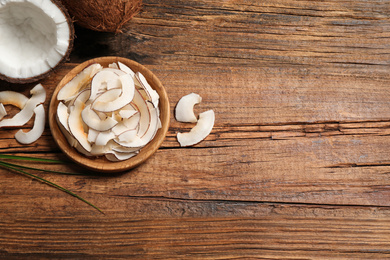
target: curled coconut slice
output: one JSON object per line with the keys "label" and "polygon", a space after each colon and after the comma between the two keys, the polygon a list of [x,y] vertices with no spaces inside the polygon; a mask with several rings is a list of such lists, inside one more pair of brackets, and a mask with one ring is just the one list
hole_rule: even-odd
{"label": "curled coconut slice", "polygon": [[30,144],[34,142],[39,139],[43,132],[45,127],[45,112],[44,108],[42,104],[41,104],[34,108],[35,118],[33,128],[29,131],[24,133],[21,129],[15,134],[15,138],[19,143],[24,144]]}
{"label": "curled coconut slice", "polygon": [[129,74],[125,74],[125,75],[118,76],[122,86],[122,92],[120,96],[116,99],[112,101],[105,102],[100,100],[98,101],[96,100],[93,105],[93,108],[98,111],[105,112],[111,112],[119,109],[125,106],[131,102],[134,96],[135,86],[134,87],[134,82],[132,78]]}
{"label": "curled coconut slice", "polygon": [[12,91],[1,91],[0,94],[0,120],[4,118],[3,117],[7,115],[6,109],[5,109],[4,105],[12,105],[18,107],[20,110],[24,107],[28,100],[28,98],[24,95],[20,93]]}
{"label": "curled coconut slice", "polygon": [[105,119],[103,121],[95,111],[91,109],[91,104],[90,104],[84,108],[81,114],[82,119],[86,125],[95,130],[100,131],[106,131],[114,127],[118,122],[111,117],[108,117]]}
{"label": "curled coconut slice", "polygon": [[100,90],[107,89],[119,88],[122,86],[121,85],[118,79],[118,75],[113,71],[107,70],[104,70],[97,72],[95,76],[93,78],[91,84],[91,89],[90,100],[94,100],[98,94]]}
{"label": "curled coconut slice", "polygon": [[[38,83],[34,88],[30,90],[31,98],[28,98],[22,94],[12,91],[4,91],[0,92],[0,127],[17,126],[21,126],[28,122],[35,113],[34,127],[28,132],[24,132],[20,129],[15,135],[15,139],[19,142],[23,144],[29,144],[35,142],[42,134],[44,130],[45,124],[45,112],[44,108],[42,104],[46,98],[46,92],[42,85]],[[9,105],[7,104],[13,105],[21,109],[14,117],[7,119],[2,120],[3,116],[7,114],[3,104]]]}
{"label": "curled coconut slice", "polygon": [[177,121],[182,122],[189,122],[193,123],[197,122],[197,118],[194,113],[194,108],[195,104],[199,104],[202,100],[201,96],[195,93],[190,93],[190,94],[183,96],[178,102],[175,109],[175,117]]}
{"label": "curled coconut slice", "polygon": [[135,74],[134,71],[124,64],[118,61],[118,65],[119,69],[130,75],[134,78]]}
{"label": "curled coconut slice", "polygon": [[84,128],[82,119],[81,115],[83,108],[84,110],[85,105],[84,103],[77,99],[69,114],[68,120],[68,124],[70,132],[74,138],[78,141],[78,143],[85,151],[90,152],[92,147],[88,140],[88,135],[84,132]]}
{"label": "curled coconut slice", "polygon": [[75,147],[77,142],[75,138],[70,134],[70,131],[68,123],[69,114],[68,112],[68,108],[64,103],[60,102],[57,108],[57,120],[59,127],[64,134],[65,137],[69,143],[72,147]]}
{"label": "curled coconut slice", "polygon": [[83,70],[78,74],[71,80],[59,91],[57,95],[57,99],[61,101],[62,100],[67,101],[71,99],[84,87],[89,83],[95,74],[102,69],[102,65],[95,63],[97,64],[92,64]]}
{"label": "curled coconut slice", "polygon": [[27,101],[20,112],[15,115],[14,117],[0,121],[0,127],[19,126],[21,126],[27,123],[32,117],[34,113],[34,108],[38,106],[39,104],[44,102],[46,98],[46,92],[42,85],[38,84],[29,92],[32,94],[31,98],[27,100]]}
{"label": "curled coconut slice", "polygon": [[156,90],[153,89],[147,81],[145,77],[139,72],[138,71],[135,75],[135,77],[138,81],[140,84],[142,88],[146,93],[147,97],[148,97],[147,100],[151,101],[155,107],[158,107],[159,96]]}
{"label": "curled coconut slice", "polygon": [[28,98],[24,95],[20,93],[13,91],[1,91],[0,94],[0,103],[2,103],[4,105],[12,105],[17,107],[20,109],[22,109],[24,107],[28,100]]}
{"label": "curled coconut slice", "polygon": [[114,150],[111,151],[106,153],[105,152],[105,156],[109,161],[116,162],[126,160],[131,158],[137,155],[138,153],[135,152],[131,153],[124,153],[118,152]]}
{"label": "curled coconut slice", "polygon": [[196,125],[187,133],[178,133],[177,136],[178,142],[179,142],[181,146],[189,146],[194,145],[200,142],[208,136],[211,132],[214,125],[215,117],[214,111],[213,110],[209,110],[207,111],[199,114],[199,119]]}

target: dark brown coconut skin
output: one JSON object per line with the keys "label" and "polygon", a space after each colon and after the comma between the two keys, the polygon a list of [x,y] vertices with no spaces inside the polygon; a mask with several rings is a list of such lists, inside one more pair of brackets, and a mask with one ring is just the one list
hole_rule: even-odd
{"label": "dark brown coconut skin", "polygon": [[51,69],[39,75],[33,77],[25,78],[12,78],[7,76],[0,73],[0,80],[3,80],[11,83],[24,84],[29,83],[36,82],[47,77],[52,73],[53,73],[56,67],[60,64],[68,59],[70,54],[73,47],[74,37],[75,36],[73,22],[67,10],[63,4],[58,0],[51,0],[62,12],[66,18],[68,22],[69,27],[70,31],[69,43],[68,48],[65,54],[59,62]]}
{"label": "dark brown coconut skin", "polygon": [[113,0],[109,1],[105,0],[62,0],[62,2],[66,7],[76,23],[85,28],[96,31],[120,33],[121,32],[121,28],[137,14],[140,12],[142,5],[142,0]]}

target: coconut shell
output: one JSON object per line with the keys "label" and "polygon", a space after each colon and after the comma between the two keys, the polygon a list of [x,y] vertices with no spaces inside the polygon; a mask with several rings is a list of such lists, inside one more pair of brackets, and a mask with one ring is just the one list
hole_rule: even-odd
{"label": "coconut shell", "polygon": [[92,30],[106,32],[113,32],[117,33],[121,32],[121,28],[138,13],[140,12],[142,5],[142,0],[113,0],[109,1],[103,0],[62,0],[62,2],[66,7],[72,17],[74,17],[75,22],[81,26]]}

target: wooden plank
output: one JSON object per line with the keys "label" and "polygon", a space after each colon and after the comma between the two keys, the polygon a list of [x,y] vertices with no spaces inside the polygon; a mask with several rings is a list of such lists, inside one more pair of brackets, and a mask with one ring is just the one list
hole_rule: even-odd
{"label": "wooden plank", "polygon": [[[316,259],[364,258],[375,259],[388,258],[390,254],[388,234],[389,226],[388,222],[384,221],[353,219],[325,219],[305,217],[288,217],[230,218],[205,218],[142,220],[138,219],[120,220],[105,219],[98,221],[81,220],[75,221],[70,218],[38,219],[0,221],[0,225],[3,235],[0,239],[1,244],[4,249],[0,251],[0,255],[18,259],[25,257],[30,257],[43,259],[58,258],[77,258],[90,259],[101,258],[118,259],[122,258],[143,259],[147,258],[168,259],[220,259],[251,258]],[[28,255],[23,253],[29,251]]]}
{"label": "wooden plank", "polygon": [[[389,3],[378,0],[352,1],[302,1],[282,0],[257,2],[244,0],[226,1],[207,0],[195,1],[168,0],[161,2],[145,0],[143,12],[137,16],[123,34],[102,34],[78,28],[75,48],[68,63],[61,66],[56,73],[42,82],[50,97],[56,84],[75,64],[97,56],[116,55],[131,58],[145,65],[159,77],[167,89],[171,104],[171,127],[163,146],[149,161],[132,171],[117,175],[79,176],[41,175],[77,193],[103,209],[105,216],[74,198],[37,181],[0,169],[0,258],[13,259],[99,258],[216,259],[252,258],[313,259],[390,259],[389,198],[390,192],[388,146],[390,108],[388,94],[389,79],[388,74]],[[191,126],[174,121],[173,109],[180,97],[191,92],[200,93],[204,101],[195,107],[197,113],[209,109],[216,110],[216,124],[211,136],[194,148],[180,148],[174,137],[178,131],[189,130]],[[39,142],[23,147],[13,139],[16,128],[0,129],[0,152],[63,159],[63,155],[55,145],[47,128]],[[42,168],[74,172],[82,170],[77,165],[39,164]],[[0,82],[0,90],[11,89],[27,94],[33,84],[17,85]],[[32,120],[25,128],[31,128]]]}
{"label": "wooden plank", "polygon": [[131,58],[143,64],[187,66],[191,64],[198,64],[205,67],[222,66],[268,67],[274,65],[279,67],[304,66],[358,67],[362,68],[385,67],[389,61],[388,42],[390,25],[387,14],[390,10],[389,2],[378,0],[352,1],[339,1],[335,0],[315,1],[306,0],[302,1],[287,0],[269,1],[249,1],[245,0],[233,1],[198,0],[186,1],[171,0],[160,2],[145,0],[143,11],[131,21],[129,28],[121,36],[104,35],[81,29],[76,40],[76,47],[71,60],[79,62],[97,55],[117,55]]}
{"label": "wooden plank", "polygon": [[[354,120],[358,119],[362,121],[349,121],[349,115],[341,114],[326,102],[318,104],[322,109],[299,108],[305,113],[294,113],[300,119],[289,121],[288,108],[302,105],[301,99],[291,98],[293,94],[286,95],[291,100],[276,102],[258,102],[256,95],[247,95],[245,106],[240,101],[226,106],[223,99],[246,99],[244,93],[256,92],[258,97],[271,98],[278,93],[278,88],[274,88],[272,93],[266,84],[257,85],[256,76],[260,70],[245,70],[252,83],[242,85],[239,92],[240,98],[231,94],[231,89],[225,92],[213,93],[212,89],[217,90],[219,86],[215,82],[207,86],[199,84],[196,79],[190,80],[190,70],[173,67],[163,71],[160,67],[156,70],[158,74],[165,75],[166,86],[172,107],[171,128],[162,148],[147,163],[119,179],[94,179],[89,181],[84,188],[99,193],[99,188],[107,184],[106,194],[129,196],[157,196],[187,199],[197,199],[281,202],[388,206],[389,182],[387,176],[389,161],[387,154],[389,127],[384,115],[377,113],[381,106],[386,113],[385,105],[387,101],[385,85],[376,88],[377,93],[371,97],[372,109],[368,104],[355,113]],[[188,92],[189,86],[204,96],[203,102],[197,108],[197,112],[208,109],[215,109],[217,117],[216,124],[212,134],[205,141],[193,148],[180,148],[175,138],[177,131],[188,131],[190,126],[176,122],[173,116],[173,107],[181,95]],[[3,152],[60,153],[47,130],[39,142],[27,146],[21,146],[12,138],[15,131],[0,131]],[[316,88],[307,88],[312,94],[302,93],[313,105],[317,96],[327,100],[339,99],[338,107],[358,106],[365,95],[361,93],[363,87],[341,92],[327,91]],[[234,79],[242,80],[239,76],[243,70],[227,71],[217,80],[223,84],[234,83]],[[59,77],[75,64],[68,64],[42,84],[47,87],[49,96],[54,87],[55,78]],[[177,75],[186,75],[184,80],[190,82],[184,91],[181,87],[183,78]],[[268,123],[263,116],[278,113],[280,117],[270,118]],[[335,119],[340,116],[343,120],[334,120],[327,122],[323,111],[327,111],[327,117]],[[10,181],[6,187],[24,190],[23,185],[19,188]],[[56,181],[61,183],[69,177],[56,176]],[[289,75],[278,74],[285,78]],[[252,115],[244,118],[245,113]],[[309,122],[314,118],[317,123]],[[214,74],[211,69],[207,73]],[[371,84],[377,82],[371,79]],[[66,167],[70,171],[75,169]]]}

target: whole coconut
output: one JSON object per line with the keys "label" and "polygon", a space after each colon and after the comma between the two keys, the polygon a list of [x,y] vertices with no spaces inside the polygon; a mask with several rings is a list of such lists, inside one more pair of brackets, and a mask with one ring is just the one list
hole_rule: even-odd
{"label": "whole coconut", "polygon": [[142,4],[142,0],[87,0],[79,1],[81,0],[62,0],[62,2],[69,11],[70,15],[74,17],[76,23],[83,27],[97,31],[110,32],[114,32],[116,33],[121,32],[121,28],[141,10]]}

